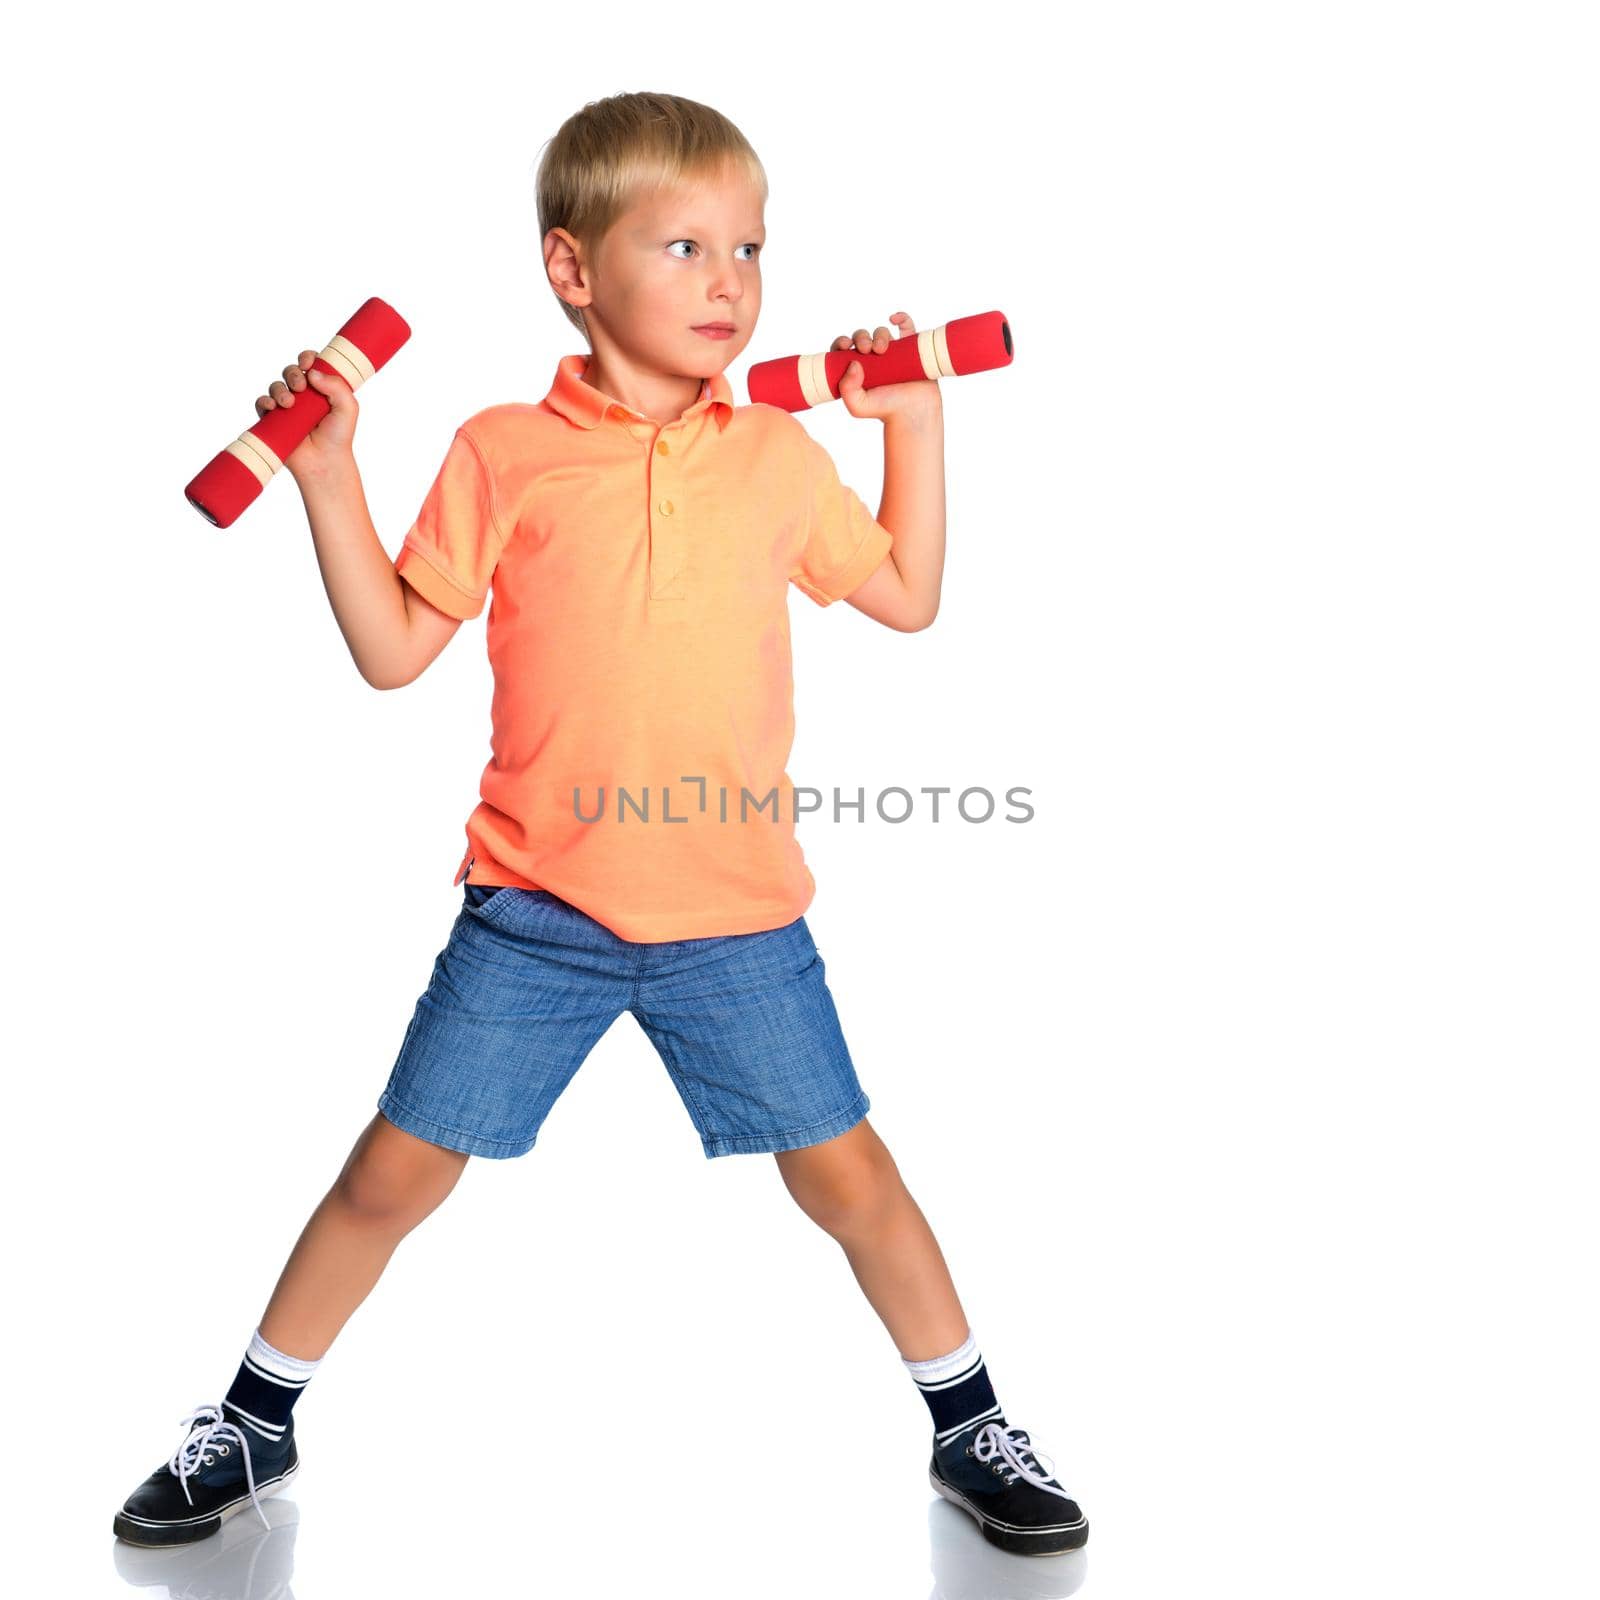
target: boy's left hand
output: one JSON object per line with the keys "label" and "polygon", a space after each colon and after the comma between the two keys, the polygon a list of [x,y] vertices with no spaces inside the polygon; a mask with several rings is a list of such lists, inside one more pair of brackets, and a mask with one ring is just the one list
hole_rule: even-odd
{"label": "boy's left hand", "polygon": [[[937,381],[924,378],[865,388],[858,365],[853,364],[839,380],[839,396],[852,417],[883,419],[893,415],[921,416],[940,409],[942,401]],[[830,350],[854,349],[863,353],[870,351],[882,354],[895,336],[888,327],[880,325],[874,334],[860,327],[853,336],[840,334],[830,346]],[[904,310],[891,314],[890,321],[899,324],[898,337],[916,336],[912,320]]]}

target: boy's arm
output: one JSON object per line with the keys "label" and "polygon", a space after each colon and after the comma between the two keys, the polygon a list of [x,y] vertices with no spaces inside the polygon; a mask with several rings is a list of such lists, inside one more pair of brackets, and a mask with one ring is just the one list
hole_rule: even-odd
{"label": "boy's arm", "polygon": [[408,650],[404,653],[403,674],[388,687],[400,687],[411,682],[423,672],[442,651],[464,619],[454,617],[437,608],[402,578],[401,583],[410,622]]}
{"label": "boy's arm", "polygon": [[353,456],[346,456],[324,473],[303,478],[300,486],[325,589],[342,635],[364,680],[377,689],[397,688],[414,680],[443,648],[460,623],[423,599],[399,574],[375,532]]}
{"label": "boy's arm", "polygon": [[884,413],[884,487],[876,519],[893,537],[892,549],[871,575],[845,597],[849,604],[886,626],[905,632],[918,631],[930,625],[939,610],[945,554],[946,526],[942,397],[935,382],[887,386],[908,391],[899,408]]}

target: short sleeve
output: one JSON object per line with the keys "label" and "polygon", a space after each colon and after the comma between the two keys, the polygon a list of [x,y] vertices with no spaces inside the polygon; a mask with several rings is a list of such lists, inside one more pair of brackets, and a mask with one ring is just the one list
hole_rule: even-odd
{"label": "short sleeve", "polygon": [[791,581],[819,605],[827,606],[848,595],[876,570],[891,548],[893,535],[877,522],[857,493],[841,481],[831,455],[797,422],[805,464],[806,532],[796,565],[790,572]]}
{"label": "short sleeve", "polygon": [[490,580],[505,543],[488,462],[464,426],[458,429],[395,562],[396,569],[426,600],[449,615],[464,620],[476,617],[483,608]]}

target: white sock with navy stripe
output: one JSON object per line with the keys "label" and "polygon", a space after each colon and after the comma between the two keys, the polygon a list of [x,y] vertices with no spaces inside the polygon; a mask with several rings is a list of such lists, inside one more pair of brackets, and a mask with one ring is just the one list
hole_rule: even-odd
{"label": "white sock with navy stripe", "polygon": [[954,1350],[942,1356],[916,1361],[901,1358],[929,1407],[933,1419],[936,1445],[945,1445],[968,1430],[990,1421],[1003,1421],[1003,1415],[970,1327],[966,1339]]}
{"label": "white sock with navy stripe", "polygon": [[287,1430],[292,1408],[322,1360],[297,1358],[278,1350],[263,1339],[258,1328],[254,1333],[237,1374],[224,1399],[225,1415],[246,1428],[268,1446],[281,1442]]}

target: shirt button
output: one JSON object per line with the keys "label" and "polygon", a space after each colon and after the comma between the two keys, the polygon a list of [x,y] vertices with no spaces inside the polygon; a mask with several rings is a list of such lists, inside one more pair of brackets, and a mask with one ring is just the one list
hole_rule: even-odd
{"label": "shirt button", "polygon": [[658,510],[664,515],[670,516],[673,512],[674,508],[672,501],[669,499],[663,499],[658,502]]}
{"label": "shirt button", "polygon": [[669,454],[669,444],[664,440],[659,440],[656,446],[657,452],[663,455]]}

